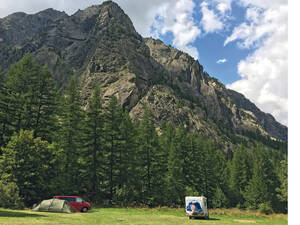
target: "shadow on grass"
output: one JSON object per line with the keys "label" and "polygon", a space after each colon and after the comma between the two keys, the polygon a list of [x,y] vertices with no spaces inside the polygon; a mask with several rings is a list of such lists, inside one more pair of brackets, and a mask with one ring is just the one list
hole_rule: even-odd
{"label": "shadow on grass", "polygon": [[47,217],[43,215],[29,213],[19,212],[2,211],[0,209],[0,217]]}
{"label": "shadow on grass", "polygon": [[210,218],[206,220],[213,220],[211,221],[219,220],[221,219],[214,218]]}
{"label": "shadow on grass", "polygon": [[196,218],[198,217],[192,219],[197,220],[213,221],[219,220],[221,219],[213,218],[206,219],[202,218]]}

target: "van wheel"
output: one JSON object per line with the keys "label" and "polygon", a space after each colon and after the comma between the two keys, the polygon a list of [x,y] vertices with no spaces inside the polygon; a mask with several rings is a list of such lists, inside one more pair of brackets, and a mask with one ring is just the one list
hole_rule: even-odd
{"label": "van wheel", "polygon": [[88,208],[87,207],[83,207],[81,211],[82,212],[87,212],[88,210]]}

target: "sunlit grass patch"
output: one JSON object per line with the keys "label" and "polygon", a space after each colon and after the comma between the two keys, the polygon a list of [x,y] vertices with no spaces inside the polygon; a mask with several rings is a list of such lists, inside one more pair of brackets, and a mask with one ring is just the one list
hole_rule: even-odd
{"label": "sunlit grass patch", "polygon": [[186,216],[183,208],[177,208],[159,207],[157,208],[94,208],[90,211],[86,213],[81,213],[79,212],[70,214],[64,213],[35,212],[30,210],[14,210],[0,209],[0,225],[81,225],[107,225],[111,224],[116,225],[184,225],[196,224],[207,225],[240,225],[244,224],[273,225],[287,225],[287,215],[276,214],[272,215],[264,215],[254,211],[235,209],[220,209],[210,210],[210,220],[191,220]]}

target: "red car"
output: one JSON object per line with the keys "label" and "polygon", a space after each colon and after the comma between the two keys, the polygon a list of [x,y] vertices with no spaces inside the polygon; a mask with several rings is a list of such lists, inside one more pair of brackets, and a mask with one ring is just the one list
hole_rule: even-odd
{"label": "red car", "polygon": [[84,212],[86,212],[91,209],[90,203],[89,203],[85,201],[79,196],[55,196],[53,197],[58,199],[65,200],[66,200],[73,210]]}

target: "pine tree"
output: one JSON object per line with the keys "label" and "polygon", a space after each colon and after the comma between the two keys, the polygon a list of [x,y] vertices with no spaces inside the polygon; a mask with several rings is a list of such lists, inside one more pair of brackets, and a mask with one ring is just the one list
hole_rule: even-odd
{"label": "pine tree", "polygon": [[288,192],[288,167],[287,158],[286,158],[280,162],[280,168],[278,176],[279,176],[280,186],[276,188],[277,196],[277,197],[282,204],[279,206],[279,210],[282,212],[286,213],[287,211]]}
{"label": "pine tree", "polygon": [[159,150],[158,140],[158,136],[153,122],[152,123],[150,111],[146,109],[139,128],[139,144],[138,148],[139,162],[140,162],[139,166],[139,170],[141,185],[141,199],[143,199],[145,203],[149,205],[153,205],[155,201],[154,196],[155,189],[157,188],[156,184],[160,183],[160,177],[156,176],[159,170],[160,170],[159,159],[157,154]]}
{"label": "pine tree", "polygon": [[103,193],[101,191],[101,185],[104,181],[103,178],[104,174],[103,167],[104,162],[103,145],[104,142],[103,137],[104,122],[102,105],[101,100],[100,89],[96,86],[89,101],[88,108],[86,113],[86,117],[84,129],[85,136],[84,137],[84,144],[85,150],[81,152],[81,166],[82,164],[81,172],[82,188],[87,188],[87,192],[90,197],[96,196],[98,197],[93,199],[96,201],[99,197],[101,199]]}
{"label": "pine tree", "polygon": [[253,171],[253,175],[247,186],[245,188],[243,195],[246,201],[245,203],[247,207],[257,209],[262,204],[266,204],[274,209],[277,203],[275,188],[278,186],[278,179],[275,173],[274,168],[268,154],[268,150],[263,146],[259,146],[253,150],[253,158],[254,164]]}
{"label": "pine tree", "polygon": [[20,61],[14,64],[10,67],[6,76],[6,85],[8,89],[12,92],[12,99],[14,103],[14,113],[15,117],[13,121],[14,126],[16,131],[33,129],[32,125],[34,120],[32,114],[34,110],[33,105],[36,98],[36,92],[37,88],[34,86],[39,75],[39,67],[33,61],[30,55],[26,54]]}
{"label": "pine tree", "polygon": [[117,178],[120,173],[120,169],[118,165],[118,160],[120,148],[121,134],[120,126],[122,119],[122,108],[118,102],[117,98],[114,96],[112,96],[109,101],[108,105],[105,107],[104,112],[105,123],[104,127],[105,147],[105,154],[106,162],[105,169],[106,179],[106,183],[108,183],[107,197],[111,200],[113,199],[115,194],[118,183]]}
{"label": "pine tree", "polygon": [[253,164],[252,166],[250,155],[247,151],[243,146],[239,146],[239,147],[235,153],[232,161],[231,170],[231,180],[230,184],[232,191],[231,193],[234,193],[233,197],[232,195],[233,201],[233,205],[243,207],[245,201],[243,196],[242,193],[244,192],[246,187],[252,176],[252,170]]}
{"label": "pine tree", "polygon": [[53,133],[58,129],[57,119],[58,111],[57,113],[58,97],[58,88],[56,88],[55,84],[51,76],[51,74],[46,66],[39,69],[39,75],[34,86],[37,90],[35,94],[35,99],[32,106],[34,110],[32,114],[34,119],[31,125],[35,132],[35,136],[40,137],[48,141],[52,141]]}
{"label": "pine tree", "polygon": [[184,199],[185,193],[186,177],[189,173],[193,173],[193,171],[184,171],[186,164],[185,160],[186,158],[185,154],[188,152],[187,147],[187,136],[186,129],[181,125],[176,131],[176,133],[171,144],[168,159],[168,172],[167,176],[168,190],[167,192],[169,201],[168,204],[182,205]]}
{"label": "pine tree", "polygon": [[9,69],[6,78],[6,97],[4,107],[6,107],[6,112],[14,131],[19,132],[21,129],[26,130],[33,130],[36,137],[38,136],[50,141],[52,137],[52,133],[55,129],[56,115],[56,95],[55,86],[50,73],[46,67],[40,68],[33,60],[29,54],[26,54],[20,61],[12,65]]}
{"label": "pine tree", "polygon": [[60,125],[59,136],[57,137],[57,141],[62,149],[62,152],[60,152],[61,162],[61,184],[63,189],[62,191],[67,193],[72,191],[74,192],[78,192],[75,187],[79,188],[78,184],[81,182],[79,174],[81,167],[79,160],[79,157],[84,148],[83,141],[83,130],[84,112],[81,107],[81,101],[79,93],[78,81],[73,77],[68,84],[64,95],[61,100],[61,106]]}
{"label": "pine tree", "polygon": [[170,154],[171,148],[175,134],[176,129],[174,127],[171,123],[166,123],[168,124],[162,124],[161,129],[162,133],[159,137],[159,142],[160,150],[158,154],[159,154],[160,162],[160,170],[158,175],[162,176],[161,177],[160,179],[161,181],[159,193],[158,192],[160,204],[166,204],[166,203],[170,204],[170,200],[168,196],[159,194],[160,193],[162,192],[167,193],[168,187],[168,159]]}
{"label": "pine tree", "polygon": [[212,199],[215,189],[216,184],[215,180],[214,167],[214,161],[212,156],[213,152],[211,151],[213,151],[211,143],[205,143],[204,147],[202,150],[202,161],[201,159],[202,165],[202,171],[204,179],[203,178],[204,184],[204,195],[207,196],[208,199]]}
{"label": "pine tree", "polygon": [[202,172],[203,168],[202,161],[201,163],[202,158],[201,154],[202,154],[204,146],[204,140],[198,136],[194,134],[190,133],[187,138],[188,139],[187,146],[187,150],[185,153],[186,157],[185,162],[184,171],[186,179],[186,183],[188,184],[190,193],[186,193],[189,195],[204,195],[204,186],[203,188],[204,181],[204,177]]}
{"label": "pine tree", "polygon": [[188,162],[189,162],[186,166],[190,172],[186,174],[188,174],[188,178],[187,180],[190,186],[194,187],[194,192],[198,195],[203,195],[207,197],[210,202],[213,198],[214,194],[217,187],[223,187],[225,185],[223,177],[225,173],[225,169],[226,165],[224,155],[218,150],[215,147],[209,139],[205,139],[201,134],[195,135],[190,134],[189,143],[188,142],[189,150],[187,155],[188,157]]}
{"label": "pine tree", "polygon": [[[3,80],[0,80],[0,156],[1,154],[1,147],[6,145],[8,140],[12,133],[12,132],[9,114],[9,107],[10,103],[9,99],[8,92],[7,88],[4,83]],[[1,70],[0,72],[1,74]]]}
{"label": "pine tree", "polygon": [[218,186],[216,190],[212,200],[211,199],[211,204],[213,207],[214,208],[224,208],[228,207],[229,203],[229,201],[227,197],[223,191],[221,187]]}
{"label": "pine tree", "polygon": [[130,119],[129,113],[126,108],[122,115],[122,120],[120,126],[121,137],[119,149],[118,164],[119,169],[118,180],[118,184],[116,194],[117,200],[123,204],[127,204],[134,201],[139,197],[137,192],[138,188],[138,184],[137,179],[138,181],[137,154],[137,127],[135,123]]}
{"label": "pine tree", "polygon": [[225,157],[226,157],[224,153],[219,150],[215,148],[214,148],[213,152],[214,169],[214,173],[216,185],[215,193],[212,199],[211,206],[215,208],[217,207],[222,208],[228,207],[230,203],[229,200],[231,192],[229,186],[229,182],[230,172]]}

